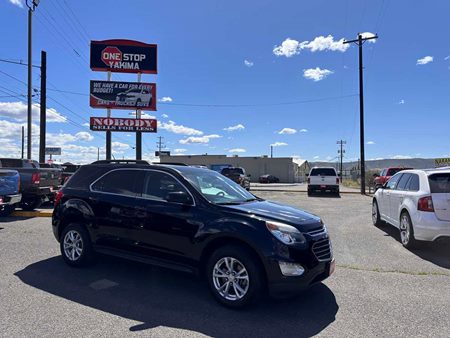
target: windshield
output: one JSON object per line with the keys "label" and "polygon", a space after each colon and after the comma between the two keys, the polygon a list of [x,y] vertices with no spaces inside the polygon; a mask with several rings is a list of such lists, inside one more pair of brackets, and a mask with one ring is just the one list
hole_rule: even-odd
{"label": "windshield", "polygon": [[332,168],[315,168],[311,170],[310,176],[336,176],[336,173],[334,169]]}
{"label": "windshield", "polygon": [[216,204],[239,204],[252,201],[257,200],[255,196],[244,189],[242,187],[226,177],[212,170],[193,170],[188,172],[182,172],[186,179],[190,181],[195,188],[209,201]]}

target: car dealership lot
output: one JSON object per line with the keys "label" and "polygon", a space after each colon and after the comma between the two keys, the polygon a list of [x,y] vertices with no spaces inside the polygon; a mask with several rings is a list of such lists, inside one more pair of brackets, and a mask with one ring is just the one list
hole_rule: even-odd
{"label": "car dealership lot", "polygon": [[282,301],[265,300],[250,308],[238,311],[223,308],[210,297],[206,286],[194,276],[110,258],[106,258],[95,265],[85,269],[73,269],[65,265],[59,255],[58,245],[51,232],[50,218],[19,219],[15,218],[2,219],[0,225],[0,336],[10,337],[47,336],[91,336],[122,337],[126,335],[159,336],[231,336],[254,337],[283,335],[297,337],[316,335],[329,336],[447,336],[450,331],[450,250],[448,244],[426,245],[416,251],[408,251],[399,243],[397,231],[389,226],[377,228],[371,224],[371,198],[352,194],[343,194],[341,198],[318,196],[308,198],[305,193],[254,191],[258,196],[303,208],[321,216],[327,225],[333,240],[337,269],[331,278],[295,298]]}

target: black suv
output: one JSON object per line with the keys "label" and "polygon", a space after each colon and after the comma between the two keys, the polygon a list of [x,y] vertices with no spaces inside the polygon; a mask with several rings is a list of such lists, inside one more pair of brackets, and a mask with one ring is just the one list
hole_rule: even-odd
{"label": "black suv", "polygon": [[327,278],[334,270],[334,260],[327,230],[320,218],[298,209],[263,200],[256,197],[229,179],[212,170],[185,166],[137,164],[94,163],[80,168],[57,194],[52,222],[54,235],[59,242],[62,255],[66,263],[72,266],[79,266],[89,263],[95,253],[102,253],[156,265],[200,274],[205,277],[214,296],[220,303],[233,307],[240,307],[256,299],[259,294],[267,288],[273,296],[289,295]]}

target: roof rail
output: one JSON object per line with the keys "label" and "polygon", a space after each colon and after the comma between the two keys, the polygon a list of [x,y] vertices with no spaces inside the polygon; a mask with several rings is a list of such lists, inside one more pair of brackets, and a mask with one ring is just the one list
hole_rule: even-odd
{"label": "roof rail", "polygon": [[179,162],[154,162],[151,164],[159,165],[157,164],[162,165],[169,165],[184,166],[188,166],[187,164]]}
{"label": "roof rail", "polygon": [[150,163],[148,161],[142,160],[126,159],[122,159],[124,160],[99,160],[92,163],[93,164],[139,164],[150,165]]}

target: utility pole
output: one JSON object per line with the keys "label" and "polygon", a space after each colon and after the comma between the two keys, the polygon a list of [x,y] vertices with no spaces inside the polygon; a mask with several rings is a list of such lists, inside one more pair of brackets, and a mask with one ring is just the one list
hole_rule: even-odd
{"label": "utility pole", "polygon": [[24,140],[25,136],[24,131],[24,126],[21,127],[22,132],[21,147],[21,159],[24,159]]}
{"label": "utility pole", "polygon": [[100,149],[101,148],[97,147],[97,160],[101,159],[100,158]]}
{"label": "utility pole", "polygon": [[160,136],[158,138],[157,144],[156,142],[158,149],[158,151],[161,152],[163,148],[164,149],[165,147],[164,143],[163,141],[164,137]]}
{"label": "utility pole", "polygon": [[40,0],[32,0],[30,4],[30,0],[26,0],[26,4],[29,9],[28,12],[28,82],[27,105],[28,103],[27,112],[27,159],[31,159],[32,155],[32,14],[38,5]]}
{"label": "utility pole", "polygon": [[46,136],[46,64],[47,66],[46,57],[46,52],[41,50],[41,82],[40,87],[41,85],[40,98],[40,132],[39,155],[39,162],[44,164],[45,160]]}
{"label": "utility pole", "polygon": [[273,158],[273,145],[271,145],[270,148],[270,157]]}
{"label": "utility pole", "polygon": [[359,54],[359,88],[360,96],[359,94],[360,102],[360,148],[361,186],[361,194],[365,196],[365,169],[364,132],[364,106],[363,83],[363,45],[365,41],[378,38],[377,34],[373,36],[363,38],[361,34],[358,34],[358,38],[354,40],[346,41],[342,42],[345,44],[352,43],[358,44]]}
{"label": "utility pole", "polygon": [[346,143],[346,141],[342,140],[336,142],[338,143],[336,144],[340,145],[340,150],[338,150],[338,152],[340,159],[340,177],[342,183],[343,175],[343,158],[345,151],[343,148],[343,147]]}

